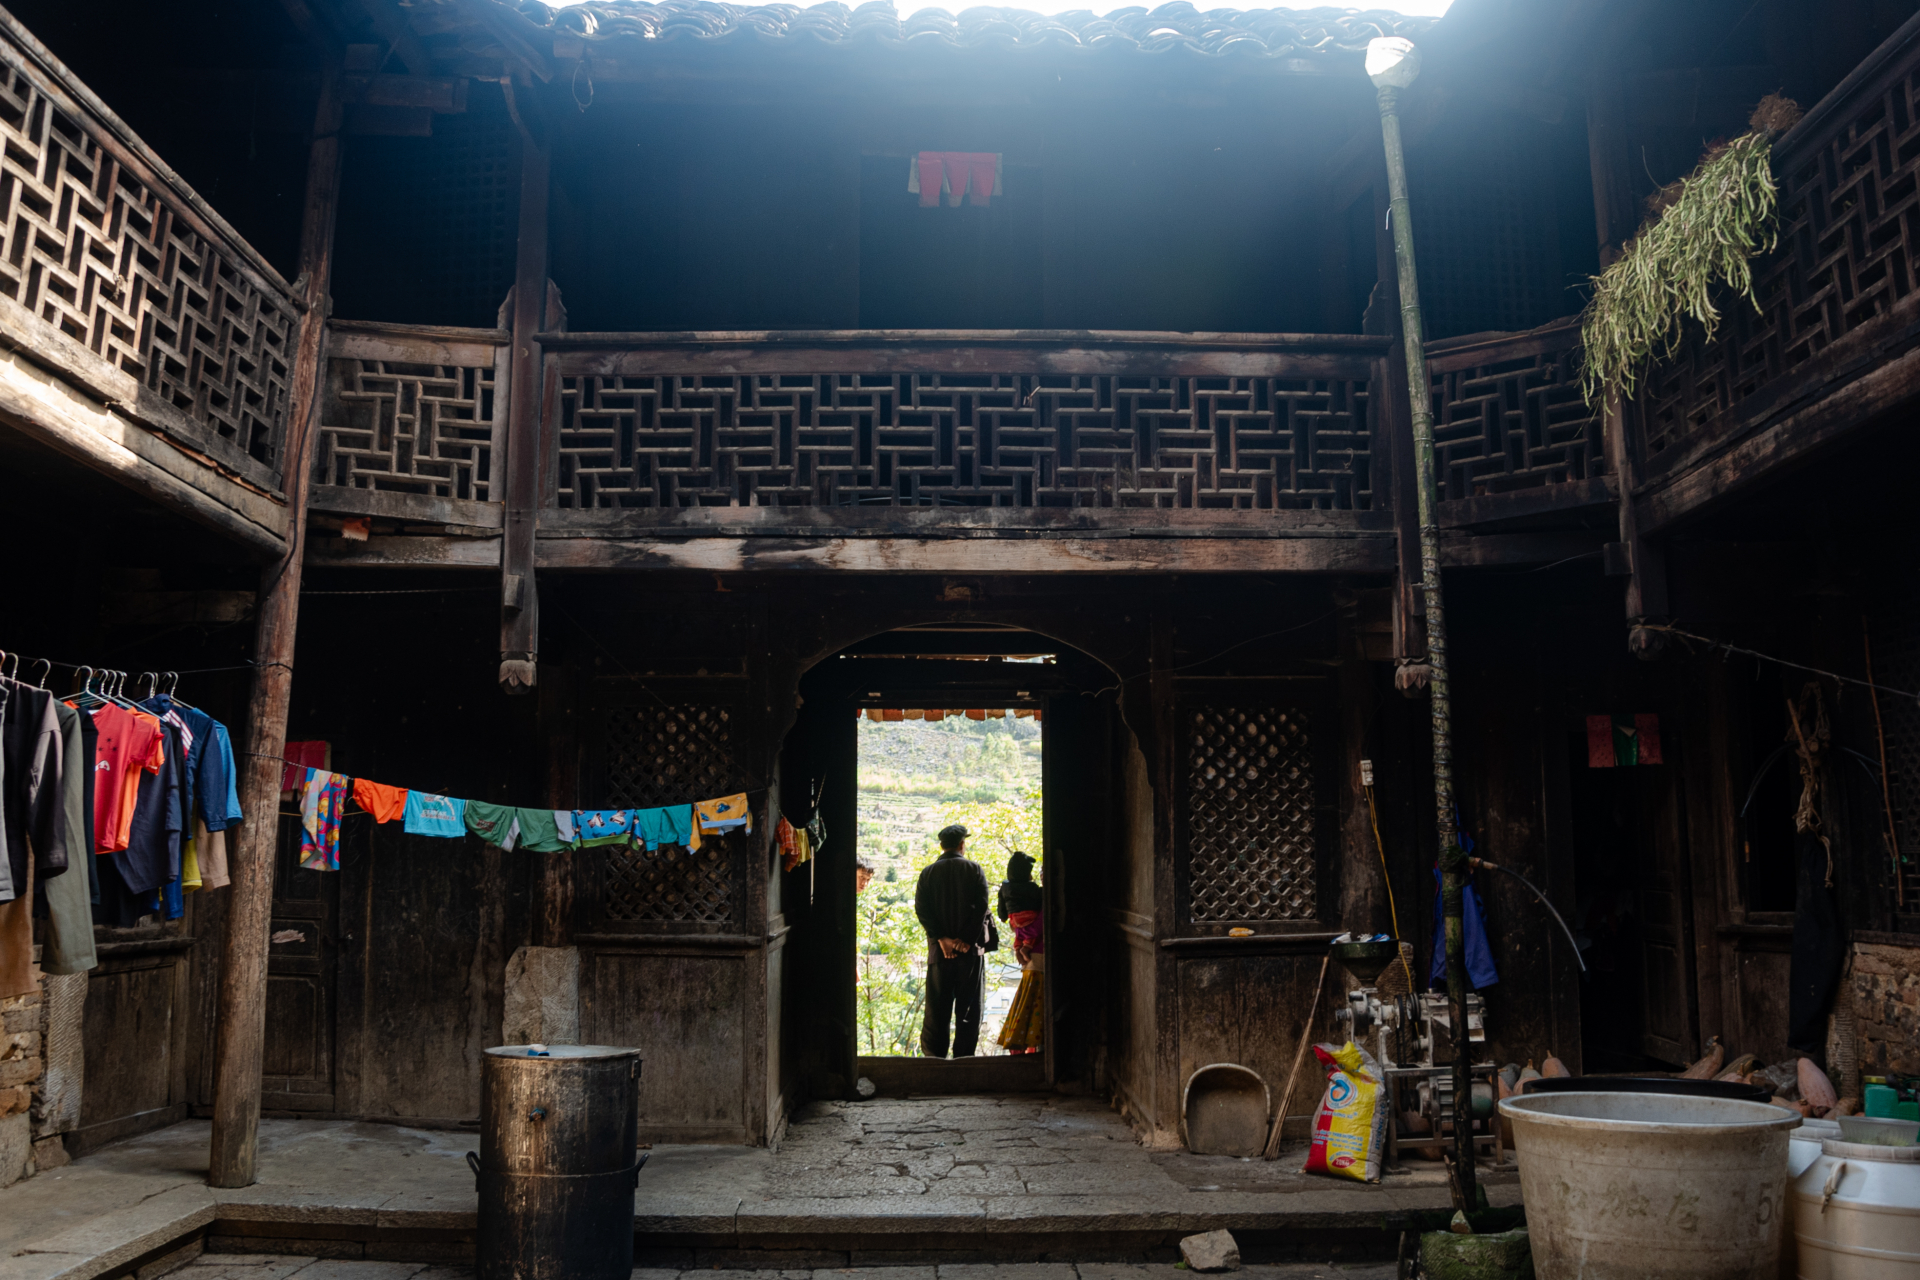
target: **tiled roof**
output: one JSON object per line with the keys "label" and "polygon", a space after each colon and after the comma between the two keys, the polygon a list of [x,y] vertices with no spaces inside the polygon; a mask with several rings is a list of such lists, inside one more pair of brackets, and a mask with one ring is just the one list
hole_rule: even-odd
{"label": "tiled roof", "polygon": [[523,0],[515,8],[532,25],[595,42],[624,40],[818,42],[834,46],[864,41],[897,46],[929,44],[958,48],[1033,47],[1162,53],[1182,50],[1207,57],[1314,59],[1362,54],[1369,40],[1382,35],[1418,36],[1434,21],[1383,10],[1315,9],[1199,10],[1182,1],[1150,9],[1133,7],[1098,16],[1086,11],[1045,15],[1022,9],[975,7],[953,14],[941,9],[922,9],[904,20],[889,0],[871,0],[854,9],[836,1],[805,8],[784,4],[745,6],[705,0],[598,0],[557,8],[537,0]]}

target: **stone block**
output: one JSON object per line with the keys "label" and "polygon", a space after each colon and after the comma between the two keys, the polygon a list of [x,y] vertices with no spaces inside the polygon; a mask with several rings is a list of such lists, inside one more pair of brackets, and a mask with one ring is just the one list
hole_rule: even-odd
{"label": "stone block", "polygon": [[29,1118],[23,1110],[0,1119],[0,1188],[11,1185],[30,1173],[32,1150]]}
{"label": "stone block", "polygon": [[0,1087],[30,1084],[41,1076],[44,1065],[38,1056],[29,1058],[23,1057],[0,1062]]}
{"label": "stone block", "polygon": [[7,1116],[28,1111],[31,1103],[31,1088],[26,1085],[0,1087],[0,1116]]}
{"label": "stone block", "polygon": [[1217,1230],[1183,1238],[1180,1242],[1181,1255],[1192,1271],[1215,1272],[1238,1270],[1241,1264],[1239,1248],[1232,1234],[1225,1230]]}
{"label": "stone block", "polygon": [[65,1166],[71,1162],[71,1158],[66,1150],[63,1139],[58,1135],[35,1139],[33,1143],[34,1161],[36,1172],[43,1172]]}
{"label": "stone block", "polygon": [[503,1017],[503,1042],[510,1044],[554,1043],[569,1044],[579,1042],[579,951],[574,947],[550,948],[525,946],[517,949],[506,965]]}
{"label": "stone block", "polygon": [[44,981],[47,998],[44,1044],[45,1074],[36,1092],[34,1113],[36,1138],[68,1132],[78,1127],[83,1086],[83,1019],[88,976],[84,973],[49,976]]}

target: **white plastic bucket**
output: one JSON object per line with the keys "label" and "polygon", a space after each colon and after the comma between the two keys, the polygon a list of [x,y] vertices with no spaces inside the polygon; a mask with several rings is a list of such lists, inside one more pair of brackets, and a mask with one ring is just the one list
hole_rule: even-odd
{"label": "white plastic bucket", "polygon": [[1788,1165],[1788,1133],[1802,1121],[1799,1112],[1757,1102],[1650,1094],[1568,1092],[1503,1099],[1500,1111],[1512,1124],[1535,1266],[1540,1280],[1746,1280],[1773,1275],[1777,1267]]}
{"label": "white plastic bucket", "polygon": [[1798,1275],[1809,1280],[1915,1280],[1920,1277],[1920,1147],[1885,1147],[1851,1143],[1835,1138],[1823,1142],[1821,1155],[1792,1182],[1792,1210],[1798,1247]]}

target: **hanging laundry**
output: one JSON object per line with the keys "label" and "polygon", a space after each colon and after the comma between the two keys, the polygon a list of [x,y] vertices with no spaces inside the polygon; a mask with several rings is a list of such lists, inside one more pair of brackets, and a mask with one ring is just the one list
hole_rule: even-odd
{"label": "hanging laundry", "polygon": [[404,830],[410,834],[455,838],[464,836],[467,832],[464,815],[466,801],[411,789],[407,795],[404,808]]}
{"label": "hanging laundry", "polygon": [[946,193],[950,207],[958,207],[963,194],[970,195],[973,206],[987,206],[991,195],[1002,195],[1002,155],[998,153],[946,152],[921,151],[909,165],[908,192],[920,195],[920,207],[935,207]]}
{"label": "hanging laundry", "polygon": [[106,703],[89,712],[97,733],[95,748],[95,848],[100,853],[126,849],[137,793],[139,773],[158,774],[165,761],[165,735],[158,718]]}
{"label": "hanging laundry", "polygon": [[751,816],[746,793],[738,793],[726,797],[698,802],[694,806],[696,821],[701,835],[719,834],[738,829],[752,830]]}
{"label": "hanging laundry", "polygon": [[[515,811],[518,828],[518,848],[524,852],[545,853],[563,852],[571,847],[572,841],[561,837],[559,819],[564,812],[547,809],[520,808]],[[571,814],[566,814],[568,821],[571,827]]]}
{"label": "hanging laundry", "polygon": [[634,834],[632,810],[575,810],[572,814],[576,836],[580,847],[587,848],[630,843]]}
{"label": "hanging laundry", "polygon": [[[237,792],[237,776],[229,733],[225,725],[215,721],[214,732],[218,758],[222,760],[226,783],[226,797],[225,814],[217,827],[215,821],[217,810],[215,801],[209,800],[207,808],[209,830],[222,831],[229,829],[233,823],[245,820]],[[218,789],[210,789],[208,795],[218,796]]]}
{"label": "hanging laundry", "polygon": [[694,852],[700,845],[699,832],[693,818],[693,806],[689,804],[637,810],[634,815],[634,834],[651,852],[662,845],[678,846]]}
{"label": "hanging laundry", "polygon": [[1600,768],[1663,764],[1658,714],[1641,713],[1630,717],[1602,715],[1590,715],[1586,719],[1589,760],[1589,767]]}
{"label": "hanging laundry", "polygon": [[4,852],[11,889],[5,898],[23,897],[27,862],[31,853],[41,876],[61,874],[68,864],[64,835],[61,785],[63,740],[52,694],[7,678],[0,681],[0,807],[0,851]]}
{"label": "hanging laundry", "polygon": [[41,891],[46,904],[48,925],[40,968],[50,975],[66,975],[93,969],[98,963],[91,915],[92,893],[88,872],[92,869],[91,826],[86,800],[91,758],[85,747],[84,713],[57,700],[55,710],[62,737],[60,790],[62,805],[61,838],[69,859],[66,872],[43,881]]}
{"label": "hanging laundry", "polygon": [[571,810],[554,810],[552,814],[557,836],[567,847],[575,846],[578,838]]}
{"label": "hanging laundry", "polygon": [[795,829],[786,817],[781,816],[777,822],[774,834],[776,844],[780,851],[784,869],[791,872],[800,862]]}
{"label": "hanging laundry", "polygon": [[131,814],[127,839],[121,848],[111,851],[111,859],[132,894],[151,894],[178,877],[185,824],[182,781],[186,752],[177,725],[162,723],[163,739],[160,768],[151,772],[140,771],[130,775],[137,783],[136,803]]}
{"label": "hanging laundry", "polygon": [[202,887],[208,889],[222,887],[230,883],[226,844],[227,830],[211,831],[203,819],[196,823],[196,852],[201,871]]}
{"label": "hanging laundry", "polygon": [[323,741],[291,741],[284,744],[281,754],[283,760],[287,762],[283,768],[281,789],[283,793],[299,791],[303,785],[307,768],[327,770],[330,765],[330,743]]}
{"label": "hanging laundry", "polygon": [[351,780],[343,775],[310,768],[306,773],[301,793],[302,838],[300,867],[317,871],[339,871],[338,849],[339,829]]}
{"label": "hanging laundry", "polygon": [[[468,831],[505,851],[512,851],[520,835],[519,810],[509,806],[477,801],[468,801],[465,806],[464,819]],[[356,800],[360,784],[356,781]]]}
{"label": "hanging laundry", "polygon": [[408,789],[381,784],[364,779],[354,779],[351,798],[365,811],[373,817],[376,823],[382,824],[404,817]]}

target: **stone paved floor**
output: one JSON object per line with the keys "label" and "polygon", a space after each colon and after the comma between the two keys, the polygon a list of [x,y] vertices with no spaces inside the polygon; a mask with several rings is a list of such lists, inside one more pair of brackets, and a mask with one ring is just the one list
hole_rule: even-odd
{"label": "stone paved floor", "polygon": [[[969,1264],[916,1267],[887,1267],[769,1271],[722,1271],[716,1280],[1191,1280],[1193,1273],[1166,1266],[1079,1263],[991,1265]],[[473,1280],[471,1269],[396,1262],[319,1260],[296,1256],[207,1254],[173,1274],[177,1280]],[[1390,1280],[1396,1272],[1393,1263],[1298,1263],[1249,1266],[1232,1275],[1239,1280]],[[708,1280],[717,1274],[712,1270],[637,1269],[632,1280]]]}
{"label": "stone paved floor", "polygon": [[[1098,1099],[1032,1094],[808,1104],[795,1116],[777,1150],[707,1146],[657,1146],[638,1184],[636,1228],[657,1244],[643,1259],[656,1267],[796,1266],[783,1280],[827,1280],[848,1262],[882,1280],[1154,1280],[1149,1272],[1092,1268],[988,1276],[954,1269],[878,1275],[880,1265],[970,1251],[1014,1257],[1159,1259],[1178,1236],[1217,1228],[1264,1233],[1267,1241],[1328,1231],[1386,1232],[1411,1214],[1446,1209],[1449,1195],[1439,1166],[1419,1165],[1376,1186],[1302,1175],[1300,1145],[1271,1162],[1150,1150]],[[269,1120],[261,1124],[260,1181],[244,1190],[216,1190],[205,1186],[208,1125],[198,1120],[122,1142],[0,1191],[0,1280],[40,1280],[100,1273],[216,1221],[320,1223],[357,1230],[471,1232],[477,1201],[464,1153],[478,1148],[477,1133],[348,1122]],[[369,1271],[339,1271],[340,1280],[444,1280],[419,1265],[368,1263]],[[288,1261],[239,1262],[212,1253],[204,1266],[254,1267],[233,1276],[282,1280]],[[1517,1177],[1510,1172],[1486,1178],[1494,1205],[1518,1203]],[[301,1280],[328,1280],[344,1260],[305,1265]],[[1295,1268],[1272,1273],[1292,1278],[1316,1274]],[[244,1233],[228,1247],[251,1247]],[[228,1280],[196,1271],[193,1280]]]}

